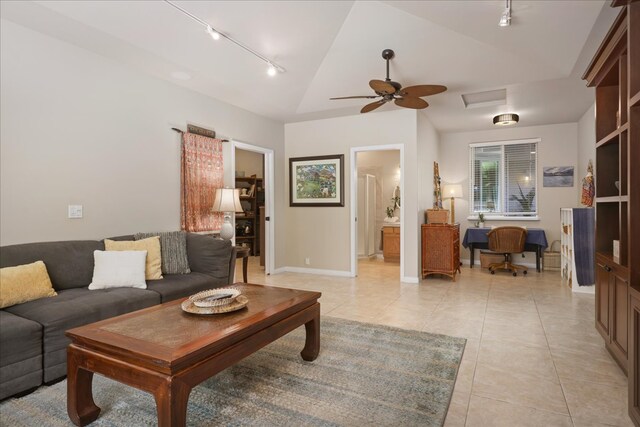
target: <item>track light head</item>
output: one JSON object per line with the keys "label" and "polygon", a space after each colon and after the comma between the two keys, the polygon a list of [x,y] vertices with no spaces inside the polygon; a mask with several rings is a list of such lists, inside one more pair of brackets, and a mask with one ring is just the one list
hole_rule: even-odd
{"label": "track light head", "polygon": [[276,75],[278,71],[276,67],[272,64],[269,64],[269,66],[267,70],[267,74],[271,77],[277,76]]}
{"label": "track light head", "polygon": [[500,19],[499,24],[500,27],[506,27],[510,26],[511,22],[511,14],[510,9],[505,9]]}
{"label": "track light head", "polygon": [[208,25],[206,29],[207,33],[211,36],[213,40],[219,40],[221,36],[220,37],[220,33],[219,33],[212,28],[212,27]]}

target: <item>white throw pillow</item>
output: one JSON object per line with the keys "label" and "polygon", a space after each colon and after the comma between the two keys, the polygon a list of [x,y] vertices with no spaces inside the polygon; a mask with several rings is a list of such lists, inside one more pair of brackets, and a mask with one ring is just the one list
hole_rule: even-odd
{"label": "white throw pillow", "polygon": [[104,251],[96,250],[94,253],[94,270],[92,282],[87,289],[92,290],[125,287],[145,289],[147,288],[145,280],[145,268],[147,251]]}

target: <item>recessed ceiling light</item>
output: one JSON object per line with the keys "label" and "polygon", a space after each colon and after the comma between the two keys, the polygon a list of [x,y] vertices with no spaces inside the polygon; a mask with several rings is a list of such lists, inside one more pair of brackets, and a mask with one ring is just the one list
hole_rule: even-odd
{"label": "recessed ceiling light", "polygon": [[171,73],[171,77],[178,80],[182,80],[184,81],[189,80],[193,77],[191,75],[185,72],[179,71],[175,71]]}
{"label": "recessed ceiling light", "polygon": [[512,113],[505,113],[507,114],[502,114],[498,115],[493,118],[493,124],[496,125],[501,126],[505,126],[512,125],[518,123],[519,119],[519,118],[518,114]]}

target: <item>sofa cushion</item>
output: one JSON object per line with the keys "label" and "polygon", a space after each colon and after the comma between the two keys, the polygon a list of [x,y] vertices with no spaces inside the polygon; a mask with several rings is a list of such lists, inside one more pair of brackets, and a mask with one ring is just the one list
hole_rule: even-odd
{"label": "sofa cushion", "polygon": [[232,250],[231,242],[207,236],[190,233],[187,236],[187,247],[189,263],[191,271],[207,274],[220,282],[229,283],[230,265]]}
{"label": "sofa cushion", "polygon": [[44,262],[55,290],[60,290],[87,287],[92,279],[94,265],[93,252],[97,250],[104,250],[104,244],[99,241],[65,241],[61,242],[48,242],[21,244],[2,247],[0,254],[0,267],[8,267],[32,263],[40,260]]}
{"label": "sofa cushion", "polygon": [[209,289],[225,286],[228,283],[216,279],[208,275],[200,273],[193,272],[185,275],[181,274],[165,275],[163,280],[147,282],[147,289],[157,292],[161,297],[163,303],[192,295],[198,292]]}
{"label": "sofa cushion", "polygon": [[42,383],[42,326],[36,322],[20,317],[0,309],[0,399],[19,393],[38,386]]}
{"label": "sofa cushion", "polygon": [[3,308],[41,298],[55,296],[56,292],[54,290],[45,265],[41,260],[36,262],[19,266],[0,268],[0,308]]}
{"label": "sofa cushion", "polygon": [[129,312],[159,304],[161,299],[156,292],[131,288],[121,288],[89,291],[86,287],[81,289],[71,289],[60,291],[57,296],[30,302],[10,307],[5,310],[21,317],[35,321],[43,326],[43,351],[44,381],[48,382],[66,375],[66,347],[70,341],[64,334],[66,330]]}
{"label": "sofa cushion", "polygon": [[156,236],[160,236],[162,273],[166,274],[186,274],[190,273],[188,258],[187,254],[186,233],[182,231],[171,231],[173,232],[139,233],[135,233],[135,240],[140,240]]}
{"label": "sofa cushion", "polygon": [[140,251],[144,250],[147,251],[145,270],[145,280],[155,280],[162,279],[161,262],[161,258],[160,239],[158,235],[147,239],[137,240],[121,241],[106,239],[104,241],[106,251],[129,251],[136,250]]}

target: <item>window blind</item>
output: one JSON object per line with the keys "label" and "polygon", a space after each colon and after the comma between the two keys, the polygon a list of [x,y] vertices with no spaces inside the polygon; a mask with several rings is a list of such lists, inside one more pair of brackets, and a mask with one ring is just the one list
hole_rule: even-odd
{"label": "window blind", "polygon": [[508,216],[537,216],[537,147],[539,139],[530,140],[508,141],[489,143],[471,144],[469,155],[469,181],[470,209],[472,214],[481,213]]}

